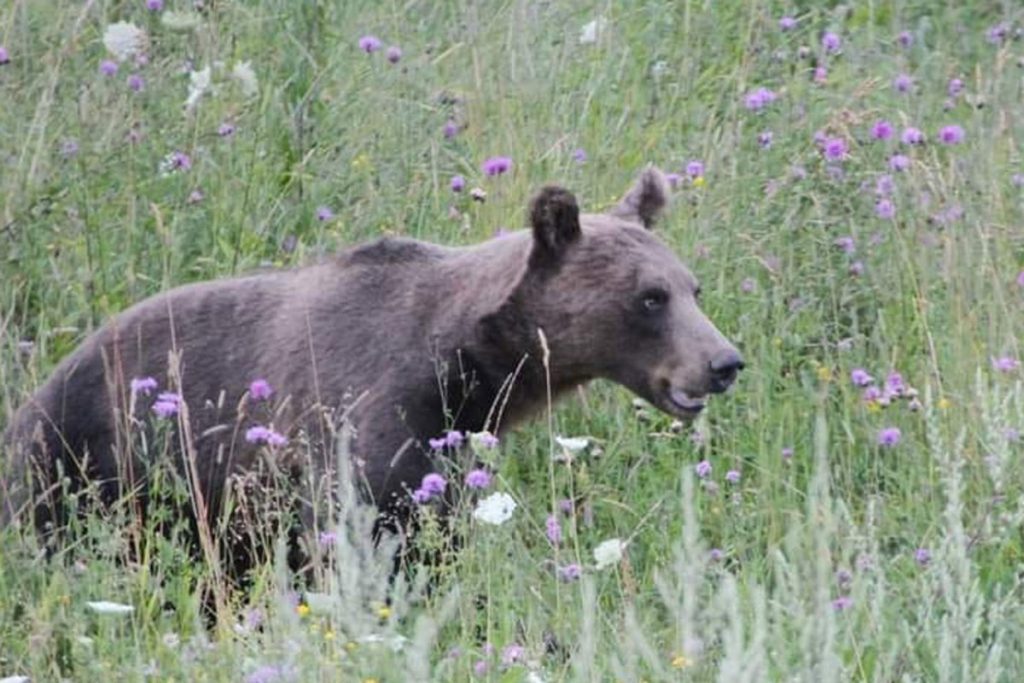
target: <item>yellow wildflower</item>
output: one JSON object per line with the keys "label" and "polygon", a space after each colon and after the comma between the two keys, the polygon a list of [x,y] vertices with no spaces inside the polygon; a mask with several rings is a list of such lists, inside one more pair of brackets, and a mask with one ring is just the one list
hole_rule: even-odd
{"label": "yellow wildflower", "polygon": [[299,617],[305,617],[309,615],[311,611],[310,607],[306,604],[299,604],[296,608],[296,612]]}

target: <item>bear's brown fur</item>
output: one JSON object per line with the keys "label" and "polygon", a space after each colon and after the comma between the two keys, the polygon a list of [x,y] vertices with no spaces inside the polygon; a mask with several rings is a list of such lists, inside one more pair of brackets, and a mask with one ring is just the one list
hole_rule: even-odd
{"label": "bear's brown fur", "polygon": [[[183,395],[186,410],[175,420],[187,462],[210,515],[216,514],[229,478],[249,471],[265,448],[247,443],[244,436],[257,411],[271,409],[246,395],[250,381],[264,377],[276,391],[273,412],[259,421],[323,451],[328,440],[326,423],[346,409],[355,432],[351,451],[367,496],[384,511],[399,512],[408,507],[410,492],[434,466],[426,441],[450,429],[499,433],[546,404],[549,381],[554,395],[597,377],[618,382],[670,414],[689,417],[702,408],[705,394],[725,390],[743,364],[737,352],[698,309],[696,279],[649,229],[667,202],[667,185],[660,171],[648,168],[620,204],[606,214],[580,216],[574,196],[564,189],[547,187],[532,201],[531,229],[465,248],[450,248],[409,240],[387,238],[346,251],[331,260],[306,267],[181,287],[143,301],[114,318],[61,363],[50,378],[12,418],[4,440],[7,461],[0,484],[0,523],[28,516],[41,529],[58,527],[66,520],[61,496],[92,481],[107,503],[131,491],[145,499],[144,456],[124,443],[125,426],[151,423],[153,396],[131,395],[131,378],[150,376]],[[549,370],[544,368],[541,329],[549,356]],[[312,465],[325,467],[330,454],[319,454]],[[177,359],[178,372],[168,372],[171,356]]]}

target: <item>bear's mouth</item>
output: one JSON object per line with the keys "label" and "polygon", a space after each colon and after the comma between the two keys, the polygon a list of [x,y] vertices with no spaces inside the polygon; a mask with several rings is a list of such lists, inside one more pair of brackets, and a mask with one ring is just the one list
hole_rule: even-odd
{"label": "bear's mouth", "polygon": [[694,416],[700,413],[704,408],[706,404],[706,397],[702,395],[700,396],[692,396],[683,390],[676,387],[669,387],[667,393],[667,399],[669,404],[678,412],[685,415]]}

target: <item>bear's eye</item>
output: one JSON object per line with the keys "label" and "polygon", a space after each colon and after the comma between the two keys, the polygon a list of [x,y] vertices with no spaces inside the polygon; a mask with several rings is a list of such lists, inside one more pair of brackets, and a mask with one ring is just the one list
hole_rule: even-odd
{"label": "bear's eye", "polygon": [[669,299],[669,295],[665,290],[659,289],[652,289],[644,292],[641,297],[641,304],[644,311],[648,313],[653,313],[658,312],[665,308]]}

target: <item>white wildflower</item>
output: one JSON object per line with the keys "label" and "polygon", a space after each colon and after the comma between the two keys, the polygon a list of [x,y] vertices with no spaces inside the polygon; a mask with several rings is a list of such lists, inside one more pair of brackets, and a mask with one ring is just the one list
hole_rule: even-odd
{"label": "white wildflower", "polygon": [[146,43],[146,35],[144,31],[130,22],[119,22],[108,25],[104,32],[103,42],[108,51],[120,61],[124,61],[142,52]]}
{"label": "white wildflower", "polygon": [[207,66],[199,71],[194,70],[190,72],[189,92],[185,104],[185,109],[190,112],[195,106],[203,95],[211,87],[211,76],[212,72],[210,66]]}
{"label": "white wildflower", "polygon": [[98,614],[111,615],[124,615],[131,614],[134,610],[134,606],[108,601],[92,601],[86,603],[87,608]]}
{"label": "white wildflower", "polygon": [[161,15],[161,23],[170,30],[177,31],[186,31],[191,30],[199,26],[200,22],[200,16],[196,12],[168,10]]}
{"label": "white wildflower", "polygon": [[239,83],[243,94],[247,97],[255,96],[258,92],[259,86],[257,76],[251,65],[251,61],[238,61],[233,68],[231,74]]}
{"label": "white wildflower", "polygon": [[562,448],[571,453],[576,453],[586,449],[590,442],[590,440],[586,437],[560,437],[556,436],[555,440]]}
{"label": "white wildflower", "polygon": [[359,643],[369,645],[381,644],[385,645],[394,652],[399,652],[403,650],[409,639],[401,635],[386,636],[378,634],[369,634],[355,639]]}
{"label": "white wildflower", "polygon": [[0,683],[30,683],[30,677],[18,675],[9,676],[0,678]]}
{"label": "white wildflower", "polygon": [[475,519],[488,524],[501,525],[510,519],[517,505],[513,498],[509,494],[502,492],[497,492],[479,501],[472,514]]}
{"label": "white wildflower", "polygon": [[579,39],[580,44],[592,44],[596,42],[606,30],[608,21],[602,16],[600,16],[589,22],[582,27]]}
{"label": "white wildflower", "polygon": [[621,561],[626,545],[621,539],[613,538],[602,542],[593,551],[597,569],[600,570],[615,565]]}

